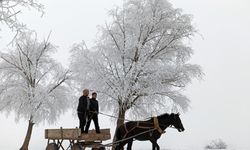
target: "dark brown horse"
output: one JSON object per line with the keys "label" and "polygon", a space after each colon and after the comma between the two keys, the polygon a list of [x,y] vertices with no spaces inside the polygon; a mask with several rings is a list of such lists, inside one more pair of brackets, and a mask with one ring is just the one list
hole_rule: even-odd
{"label": "dark brown horse", "polygon": [[148,140],[151,141],[152,145],[152,149],[155,150],[155,149],[160,150],[160,148],[158,144],[157,145],[157,140],[159,139],[166,128],[172,126],[178,130],[180,132],[184,131],[184,128],[180,119],[179,114],[170,114],[166,113],[156,117],[152,117],[152,118],[146,121],[131,121],[127,122],[118,128],[116,132],[116,141],[119,143],[115,146],[115,150],[122,150],[124,145],[128,143],[127,148],[127,150],[131,150],[133,141],[135,139],[140,141],[144,141]]}

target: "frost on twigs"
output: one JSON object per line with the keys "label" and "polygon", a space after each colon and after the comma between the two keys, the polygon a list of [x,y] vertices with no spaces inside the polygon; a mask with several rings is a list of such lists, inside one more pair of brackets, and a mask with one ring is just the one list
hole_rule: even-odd
{"label": "frost on twigs", "polygon": [[32,121],[34,123],[39,123],[46,120],[49,123],[53,123],[61,114],[67,110],[70,96],[70,92],[67,83],[70,77],[71,73],[62,67],[62,65],[55,61],[51,56],[56,50],[55,46],[48,41],[48,39],[40,42],[37,38],[35,33],[31,32],[26,33],[22,33],[15,39],[14,44],[6,53],[0,53],[0,111],[4,111],[8,113],[15,112],[17,121],[21,118]]}
{"label": "frost on twigs", "polygon": [[88,49],[83,42],[73,46],[72,51],[71,68],[74,73],[74,78],[79,87],[88,87],[97,91],[100,95],[101,108],[111,111],[117,115],[117,113],[129,113],[129,116],[136,117],[151,115],[151,113],[160,113],[170,111],[172,106],[185,112],[189,107],[190,100],[182,94],[182,90],[190,83],[192,79],[201,77],[202,73],[199,65],[187,63],[193,54],[192,48],[184,42],[188,40],[193,36],[196,31],[191,24],[191,16],[182,13],[180,9],[173,8],[171,4],[165,0],[127,0],[123,7],[112,9],[109,14],[113,20],[100,28],[100,35],[95,44],[92,48]]}
{"label": "frost on twigs", "polygon": [[[13,31],[17,33],[20,31],[25,30],[26,28],[25,24],[21,23],[18,19],[18,14],[22,12],[21,10],[25,8],[31,9],[29,8],[31,8],[35,9],[42,14],[44,13],[44,6],[41,4],[36,0],[0,0],[0,24],[2,24],[6,25]],[[0,29],[1,31],[1,26]]]}

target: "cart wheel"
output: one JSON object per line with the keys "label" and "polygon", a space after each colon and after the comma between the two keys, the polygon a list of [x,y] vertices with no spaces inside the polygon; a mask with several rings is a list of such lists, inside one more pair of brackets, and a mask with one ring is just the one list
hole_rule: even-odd
{"label": "cart wheel", "polygon": [[59,148],[57,144],[55,143],[51,143],[47,145],[46,150],[59,150]]}
{"label": "cart wheel", "polygon": [[71,149],[72,150],[84,150],[84,148],[80,143],[77,143],[73,144],[73,145]]}

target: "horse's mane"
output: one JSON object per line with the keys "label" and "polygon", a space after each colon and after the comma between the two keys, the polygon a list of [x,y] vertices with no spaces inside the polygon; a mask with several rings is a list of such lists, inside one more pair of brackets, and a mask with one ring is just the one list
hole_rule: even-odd
{"label": "horse's mane", "polygon": [[[158,117],[156,118],[167,117],[165,116],[169,117],[172,113],[171,114],[167,113],[164,113],[157,116],[155,116],[149,117],[138,121],[152,121],[154,119],[152,118]],[[128,122],[129,122],[129,121],[128,120]]]}
{"label": "horse's mane", "polygon": [[168,116],[172,115],[168,113],[163,113],[165,114],[162,114],[156,117]]}
{"label": "horse's mane", "polygon": [[166,113],[162,113],[164,114],[159,114],[161,115],[151,117],[145,121],[150,121],[154,119],[152,118],[158,117],[156,118],[166,117],[167,116],[168,117],[172,114]]}

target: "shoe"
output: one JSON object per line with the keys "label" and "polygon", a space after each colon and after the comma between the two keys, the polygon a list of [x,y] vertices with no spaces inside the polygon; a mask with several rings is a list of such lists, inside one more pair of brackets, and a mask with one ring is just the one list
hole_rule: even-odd
{"label": "shoe", "polygon": [[84,134],[84,131],[81,131],[81,134]]}
{"label": "shoe", "polygon": [[88,134],[88,131],[84,131],[85,134]]}

